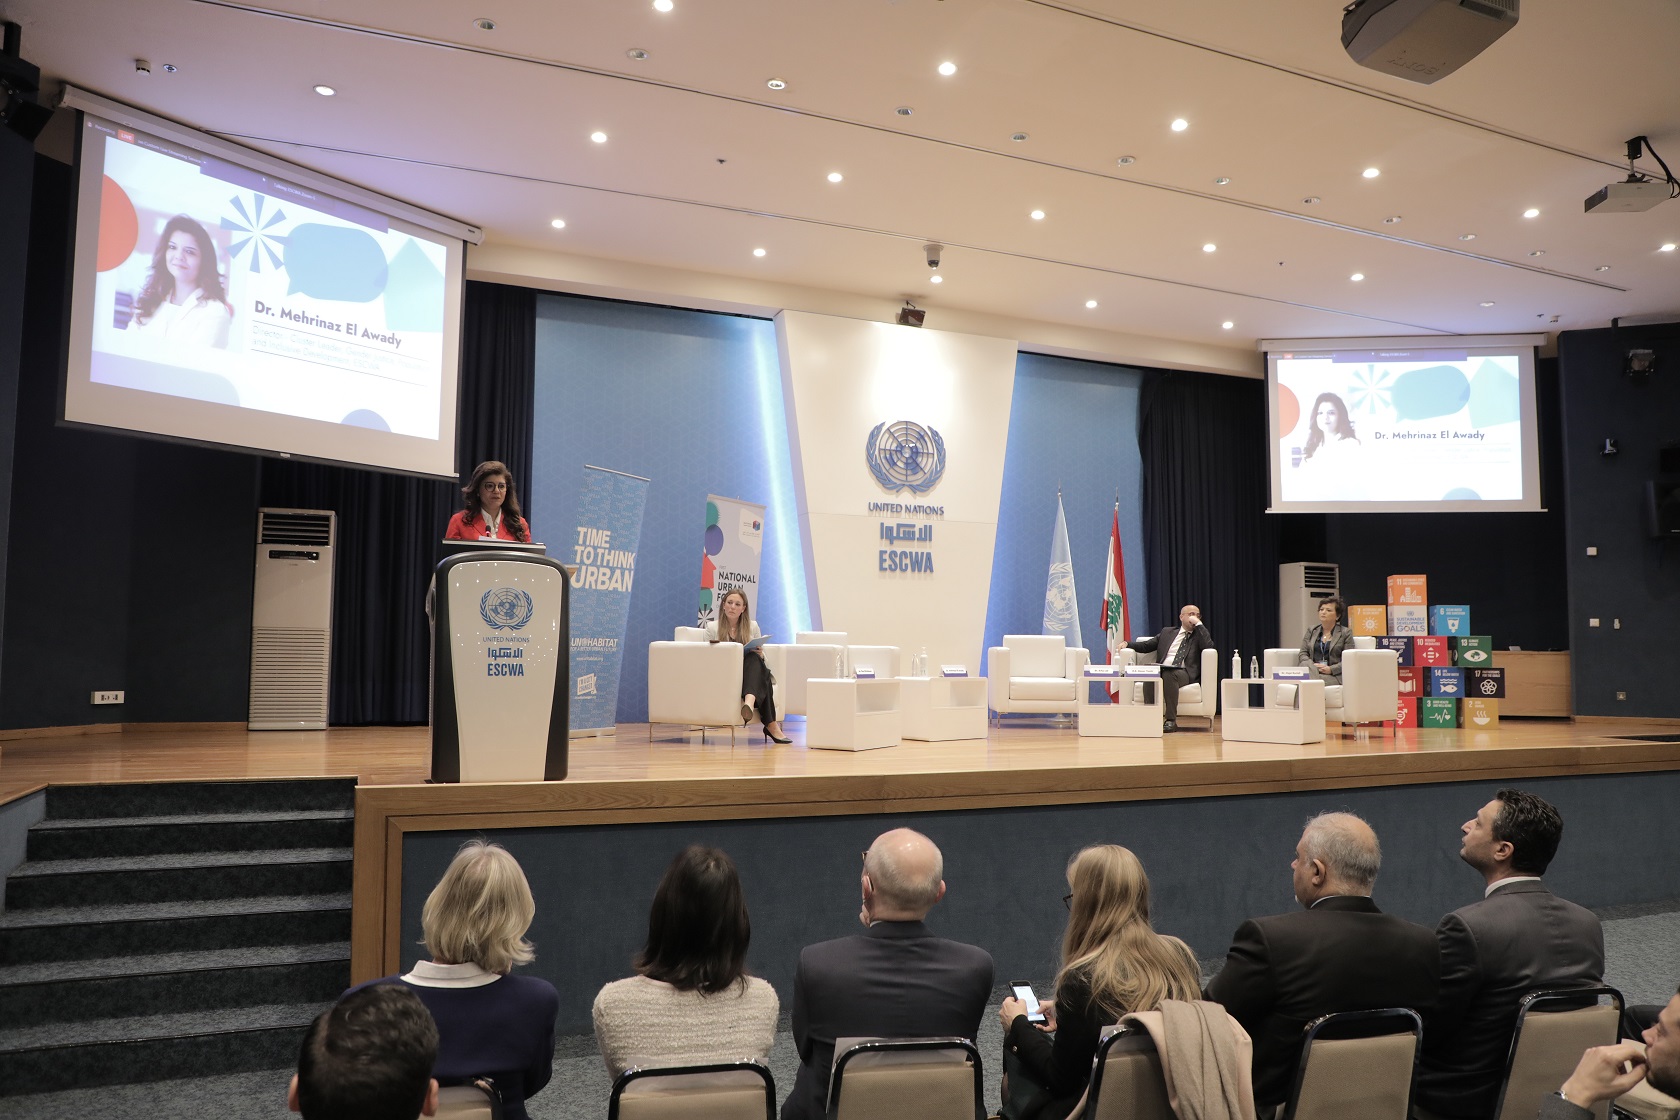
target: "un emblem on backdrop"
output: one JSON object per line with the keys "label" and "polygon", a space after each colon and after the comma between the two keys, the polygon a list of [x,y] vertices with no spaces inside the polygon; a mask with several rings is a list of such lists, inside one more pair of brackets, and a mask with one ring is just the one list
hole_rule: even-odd
{"label": "un emblem on backdrop", "polygon": [[924,494],[938,484],[945,468],[946,456],[944,441],[936,430],[910,421],[881,422],[870,432],[866,445],[866,460],[872,475],[882,488],[891,492],[911,491]]}
{"label": "un emblem on backdrop", "polygon": [[494,630],[519,630],[528,624],[534,613],[534,602],[527,592],[516,588],[504,587],[488,590],[480,600],[480,613],[484,621]]}

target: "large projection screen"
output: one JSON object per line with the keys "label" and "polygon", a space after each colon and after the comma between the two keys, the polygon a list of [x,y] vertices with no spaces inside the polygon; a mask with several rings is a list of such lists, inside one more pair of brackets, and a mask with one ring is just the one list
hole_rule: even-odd
{"label": "large projection screen", "polygon": [[1541,511],[1534,355],[1544,336],[1489,336],[1266,340],[1270,471],[1270,512],[1454,512]]}
{"label": "large projection screen", "polygon": [[70,91],[65,101],[80,112],[72,298],[62,422],[418,475],[454,478],[464,243],[477,230],[81,91]]}

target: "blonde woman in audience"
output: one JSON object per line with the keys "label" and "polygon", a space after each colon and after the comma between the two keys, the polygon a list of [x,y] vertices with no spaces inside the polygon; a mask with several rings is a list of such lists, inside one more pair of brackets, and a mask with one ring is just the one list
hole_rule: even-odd
{"label": "blonde woman in audience", "polygon": [[750,938],[750,924],[738,873],[729,855],[717,849],[691,845],[674,858],[657,888],[650,911],[646,944],[634,961],[637,975],[605,985],[593,1003],[595,1035],[609,1075],[614,1078],[630,1067],[661,1067],[747,1059],[768,1060],[780,1004],[770,984],[746,973],[745,958]]}
{"label": "blonde woman in audience", "polygon": [[1026,1004],[1012,996],[1004,1000],[998,1014],[1004,1030],[1005,1070],[1004,1115],[1012,1120],[1060,1120],[1068,1116],[1087,1085],[1101,1030],[1129,1012],[1156,1009],[1164,999],[1191,1001],[1200,999],[1200,969],[1190,948],[1178,938],[1157,934],[1150,925],[1148,879],[1134,853],[1116,844],[1085,847],[1071,859],[1067,870],[1069,919],[1063,939],[1062,966],[1054,986],[1054,999],[1041,1004],[1049,1022],[1040,1027],[1028,1022]]}
{"label": "blonde woman in audience", "polygon": [[502,1102],[504,1120],[526,1120],[524,1101],[544,1087],[551,1077],[558,1002],[557,990],[545,979],[512,974],[513,967],[534,960],[533,946],[523,938],[534,918],[534,902],[526,877],[514,857],[499,845],[477,840],[464,843],[421,911],[424,942],[433,959],[418,962],[410,973],[369,983],[399,983],[413,990],[432,1014],[440,1033],[434,1077],[440,1086],[459,1085],[487,1076],[494,1082]]}

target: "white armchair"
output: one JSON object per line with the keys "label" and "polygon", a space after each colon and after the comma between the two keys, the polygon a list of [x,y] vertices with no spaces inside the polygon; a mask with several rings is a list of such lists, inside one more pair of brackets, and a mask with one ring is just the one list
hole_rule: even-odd
{"label": "white armchair", "polygon": [[[1205,718],[1209,721],[1210,729],[1217,710],[1219,690],[1218,653],[1215,648],[1210,647],[1203,650],[1200,659],[1199,680],[1184,687],[1179,691],[1175,721],[1180,721],[1186,716]],[[1161,651],[1143,652],[1134,651],[1138,664],[1156,664]]]}
{"label": "white armchair", "polygon": [[873,669],[876,679],[891,679],[900,676],[900,648],[896,646],[874,646],[850,645],[846,648],[849,671],[854,674],[861,668]]}
{"label": "white armchair", "polygon": [[729,726],[733,743],[734,729],[740,724],[743,645],[731,642],[713,644],[705,640],[703,629],[698,641],[682,633],[696,628],[678,628],[678,640],[648,644],[648,716],[650,740],[655,725],[672,724],[701,728],[703,742],[705,729]]}
{"label": "white armchair", "polygon": [[767,664],[775,680],[775,699],[779,715],[808,715],[806,682],[813,678],[830,678],[835,675],[837,654],[844,669],[847,635],[842,632],[798,632],[792,644],[766,644],[762,647]]}
{"label": "white armchair", "polygon": [[1067,647],[1064,638],[1058,635],[1004,635],[1002,646],[989,648],[987,658],[988,706],[999,717],[1011,713],[1050,714],[1073,713],[1077,706],[1077,689],[1081,686],[1083,670],[1090,658],[1087,649]]}
{"label": "white armchair", "polygon": [[[1393,650],[1375,649],[1375,637],[1357,635],[1353,640],[1353,647],[1344,651],[1341,662],[1343,683],[1339,685],[1327,684],[1325,691],[1326,719],[1348,724],[1394,721],[1397,714],[1399,689],[1398,654]],[[1265,672],[1269,676],[1276,667],[1293,667],[1299,665],[1299,650],[1276,648],[1265,651]]]}

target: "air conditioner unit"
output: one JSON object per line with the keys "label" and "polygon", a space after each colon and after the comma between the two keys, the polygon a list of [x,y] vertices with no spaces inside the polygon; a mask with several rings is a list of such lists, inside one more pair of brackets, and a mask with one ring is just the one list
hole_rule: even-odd
{"label": "air conditioner unit", "polygon": [[252,730],[323,730],[327,727],[336,516],[333,511],[262,508],[259,512],[254,591],[248,728]]}
{"label": "air conditioner unit", "polygon": [[1279,573],[1280,587],[1280,647],[1298,647],[1307,630],[1318,624],[1317,611],[1320,600],[1326,596],[1339,594],[1339,566],[1332,563],[1290,563],[1280,565]]}

